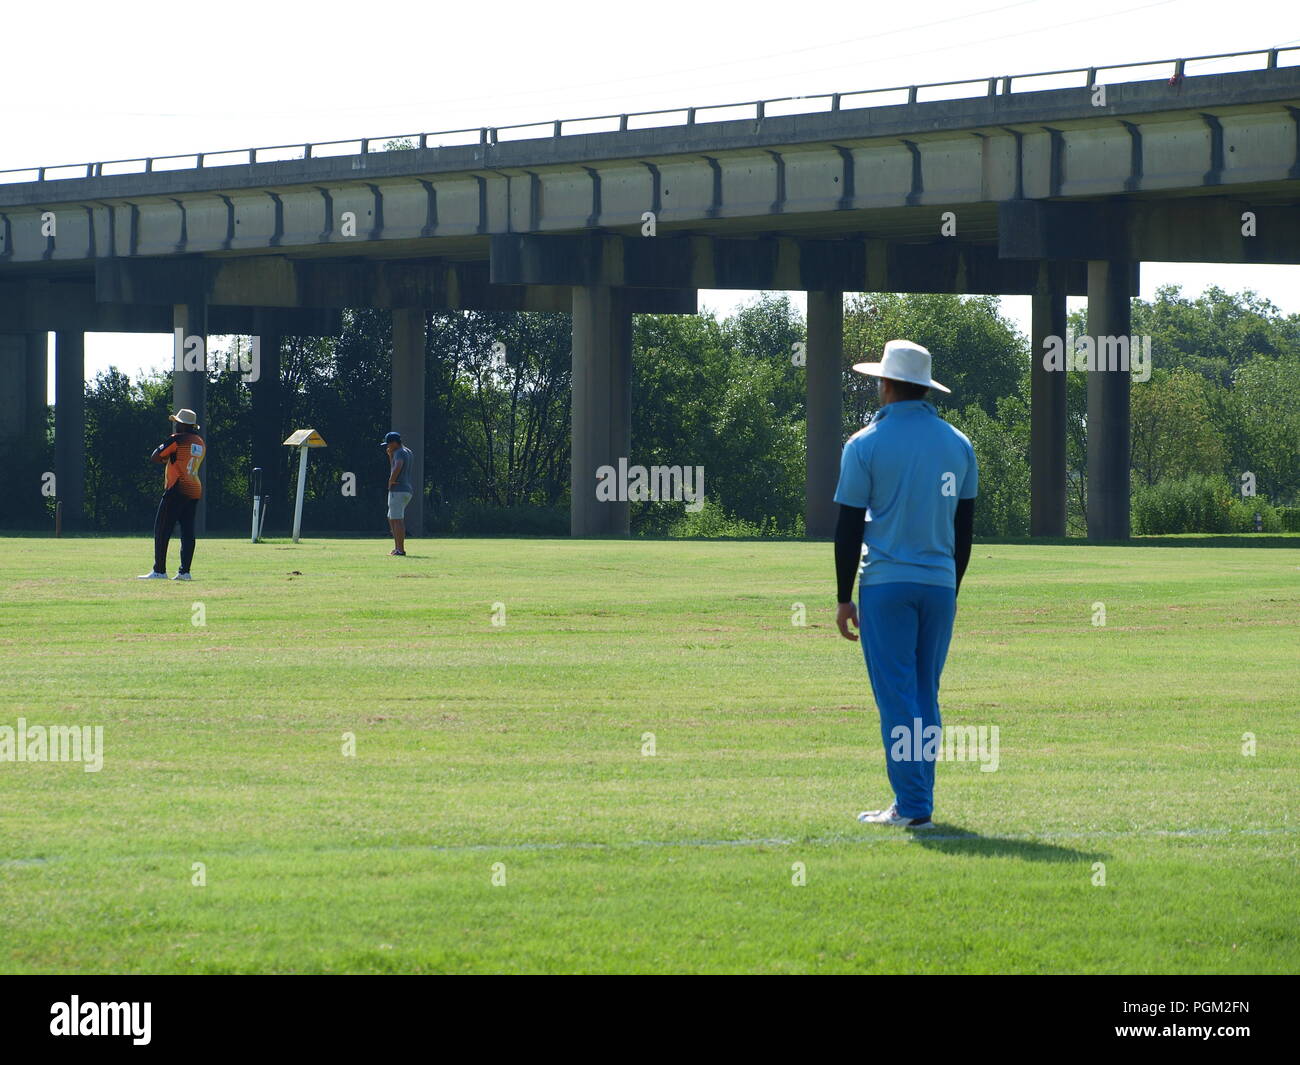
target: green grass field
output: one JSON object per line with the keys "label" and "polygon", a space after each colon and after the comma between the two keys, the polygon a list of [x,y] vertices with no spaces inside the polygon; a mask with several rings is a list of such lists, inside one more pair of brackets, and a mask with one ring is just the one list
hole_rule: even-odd
{"label": "green grass field", "polygon": [[133,581],[149,565],[150,542],[140,539],[0,539],[0,725],[103,725],[103,770],[68,763],[0,761],[0,969],[10,972],[1297,972],[1300,547],[1256,548],[976,545],[943,684],[944,722],[1000,727],[1000,768],[940,763],[932,836],[859,825],[853,815],[889,800],[878,726],[859,650],[834,632],[829,544],[420,540],[395,560],[384,541],[200,542],[193,584]]}

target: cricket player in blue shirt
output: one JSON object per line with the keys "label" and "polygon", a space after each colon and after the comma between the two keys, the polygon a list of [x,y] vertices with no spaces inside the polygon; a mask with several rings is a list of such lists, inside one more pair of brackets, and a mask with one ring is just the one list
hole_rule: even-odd
{"label": "cricket player in blue shirt", "polygon": [[[931,377],[931,352],[904,339],[886,343],[881,362],[855,364],[853,370],[877,378],[881,406],[867,425],[845,444],[835,500],[840,506],[835,545],[838,592],[837,625],[844,639],[859,640],[849,627],[858,628],[870,682],[879,711],[889,780],[895,796],[887,808],[859,813],[859,822],[931,830],[935,765],[940,742],[939,684],[953,629],[957,591],[969,561],[978,477],[976,458],[969,439],[943,419],[925,397],[930,389],[951,392]],[[860,613],[852,598],[853,584],[860,568]]]}

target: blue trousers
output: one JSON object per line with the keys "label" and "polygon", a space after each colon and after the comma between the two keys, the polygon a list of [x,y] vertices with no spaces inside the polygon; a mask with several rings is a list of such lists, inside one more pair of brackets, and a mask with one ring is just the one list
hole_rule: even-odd
{"label": "blue trousers", "polygon": [[957,596],[953,588],[901,581],[860,587],[859,612],[861,641],[868,674],[879,713],[889,779],[900,816],[925,819],[932,815],[935,768],[934,755],[938,748],[941,722],[938,698],[940,679],[952,635]]}

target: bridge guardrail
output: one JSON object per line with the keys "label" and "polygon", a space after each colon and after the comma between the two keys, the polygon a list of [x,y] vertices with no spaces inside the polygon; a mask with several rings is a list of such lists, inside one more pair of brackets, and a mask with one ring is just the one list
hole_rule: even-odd
{"label": "bridge guardrail", "polygon": [[[513,133],[550,128],[551,139],[567,136],[564,126],[617,122],[617,131],[697,124],[701,113],[732,111],[748,112],[734,117],[763,121],[772,107],[809,101],[825,101],[823,106],[800,111],[781,111],[781,116],[841,111],[873,106],[865,103],[844,107],[845,99],[904,94],[906,104],[919,103],[922,91],[967,86],[979,87],[977,91],[945,99],[1011,95],[1014,82],[1085,74],[1083,89],[1094,88],[1099,72],[1141,68],[1169,68],[1169,84],[1178,85],[1187,75],[1188,65],[1251,57],[1263,57],[1263,65],[1241,69],[1279,69],[1279,54],[1300,51],[1300,45],[1291,46],[1172,59],[1073,68],[1016,75],[1005,75],[852,91],[620,113],[505,125],[317,142],[306,142],[209,152],[188,153],[0,170],[0,184],[105,176],[105,167],[136,167],[110,172],[114,174],[151,173],[160,170],[157,164],[193,160],[191,166],[163,166],[164,170],[204,169],[213,158],[233,157],[230,162],[258,163],[373,153],[372,142],[392,143],[401,141],[422,149],[464,145],[444,142],[449,138],[466,137],[465,143],[494,145],[506,140],[533,139]],[[680,122],[654,122],[633,126],[632,121],[684,115]],[[266,153],[295,152],[285,160],[268,160]],[[350,153],[340,150],[353,146],[358,150]],[[430,144],[435,138],[445,143]]]}

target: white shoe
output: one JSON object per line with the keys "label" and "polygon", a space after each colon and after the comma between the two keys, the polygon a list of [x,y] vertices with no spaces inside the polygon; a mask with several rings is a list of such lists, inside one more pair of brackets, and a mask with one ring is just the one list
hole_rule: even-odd
{"label": "white shoe", "polygon": [[895,803],[891,803],[887,809],[860,812],[856,817],[859,822],[870,824],[877,824],[895,827],[902,827],[917,830],[928,830],[936,828],[930,818],[906,818],[899,814]]}
{"label": "white shoe", "polygon": [[164,572],[151,571],[150,573],[139,575],[137,579],[145,580],[152,579],[168,579],[167,574]]}
{"label": "white shoe", "polygon": [[182,581],[190,581],[192,578],[189,572],[182,571],[177,573],[173,580]]}

